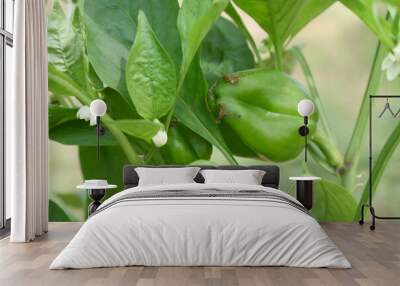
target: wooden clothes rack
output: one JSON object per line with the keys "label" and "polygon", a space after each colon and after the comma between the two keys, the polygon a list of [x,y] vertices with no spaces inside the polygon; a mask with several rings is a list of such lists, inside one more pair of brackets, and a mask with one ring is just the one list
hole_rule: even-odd
{"label": "wooden clothes rack", "polygon": [[[389,217],[381,216],[377,215],[374,207],[373,206],[372,193],[372,189],[373,181],[372,183],[373,159],[373,150],[372,141],[373,137],[372,122],[372,104],[373,100],[378,99],[386,99],[387,101],[391,98],[400,98],[400,96],[394,95],[370,95],[369,98],[369,178],[368,182],[369,190],[369,197],[368,204],[363,204],[361,208],[361,218],[359,222],[360,225],[364,224],[364,209],[369,208],[372,219],[372,224],[370,225],[370,229],[375,230],[376,223],[376,219],[389,220],[399,220],[400,217]],[[395,116],[392,111],[389,110],[391,114],[395,117],[399,113],[397,112]],[[387,104],[384,110],[380,116],[382,116],[384,111],[386,110]]]}

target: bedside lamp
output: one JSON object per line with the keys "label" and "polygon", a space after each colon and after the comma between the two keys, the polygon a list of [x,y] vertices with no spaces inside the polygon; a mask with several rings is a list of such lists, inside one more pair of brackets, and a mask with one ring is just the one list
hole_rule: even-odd
{"label": "bedside lamp", "polygon": [[304,125],[299,128],[299,134],[305,138],[305,162],[307,162],[307,136],[309,133],[308,122],[308,118],[314,111],[314,104],[311,100],[307,99],[303,99],[305,100],[301,100],[298,104],[298,113],[302,116],[304,117]]}
{"label": "bedside lamp", "polygon": [[100,155],[100,136],[104,135],[105,133],[105,129],[101,126],[100,122],[100,118],[105,115],[105,114],[107,110],[107,106],[106,104],[103,100],[99,99],[95,99],[97,100],[92,101],[90,105],[90,111],[95,117],[96,115],[96,124],[97,144],[97,158],[99,161]]}

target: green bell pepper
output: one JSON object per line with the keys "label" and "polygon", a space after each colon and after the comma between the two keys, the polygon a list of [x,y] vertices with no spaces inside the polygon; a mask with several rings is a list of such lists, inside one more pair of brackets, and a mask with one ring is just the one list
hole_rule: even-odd
{"label": "green bell pepper", "polygon": [[257,158],[258,154],[256,153],[246,145],[235,131],[234,131],[224,120],[220,122],[220,129],[222,136],[223,136],[226,143],[231,152],[236,156],[248,158]]}
{"label": "green bell pepper", "polygon": [[178,122],[173,122],[170,127],[168,131],[168,140],[167,144],[160,148],[161,154],[167,164],[186,165],[198,160],[209,160],[211,156],[212,152],[212,145],[201,137],[183,125]]}
{"label": "green bell pepper", "polygon": [[[229,139],[229,131],[222,133],[227,136],[226,140],[231,146],[232,152],[239,148],[232,148],[232,144],[238,145],[243,144],[260,157],[269,159],[276,162],[286,161],[297,157],[304,148],[304,138],[299,133],[299,127],[303,125],[303,118],[298,114],[297,105],[301,100],[309,97],[301,84],[284,73],[267,69],[256,69],[243,71],[223,77],[214,88],[208,103],[217,113],[217,122],[228,125],[239,140],[232,141],[232,133]],[[310,139],[315,131],[318,118],[316,111],[309,119]],[[242,155],[252,154],[246,150]]]}

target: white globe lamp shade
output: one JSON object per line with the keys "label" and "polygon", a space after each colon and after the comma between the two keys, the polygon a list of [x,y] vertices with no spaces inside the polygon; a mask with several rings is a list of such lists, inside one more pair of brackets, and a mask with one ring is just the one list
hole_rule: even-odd
{"label": "white globe lamp shade", "polygon": [[90,105],[90,110],[93,115],[97,117],[100,116],[98,117],[104,116],[107,110],[107,106],[105,102],[104,101],[100,99],[95,99],[97,100],[92,101]]}
{"label": "white globe lamp shade", "polygon": [[308,99],[303,99],[305,100],[301,100],[298,104],[298,112],[301,116],[306,117],[311,116],[314,111],[314,104],[312,101]]}

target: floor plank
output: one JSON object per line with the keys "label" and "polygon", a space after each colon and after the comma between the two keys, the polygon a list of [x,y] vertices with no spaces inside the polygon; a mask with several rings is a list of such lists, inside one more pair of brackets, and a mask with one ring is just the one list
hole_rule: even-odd
{"label": "floor plank", "polygon": [[331,224],[323,224],[324,229],[352,263],[353,268],[348,270],[338,269],[313,269],[278,267],[135,267],[74,270],[65,270],[49,271],[48,267],[57,254],[63,249],[80,227],[81,223],[51,223],[48,234],[29,244],[10,244],[8,238],[0,240],[0,285],[4,286],[31,285],[71,286],[76,285],[125,285],[148,286],[218,286],[222,285],[234,286],[300,285],[309,286],[330,285],[363,286],[383,286],[399,285],[398,278],[400,271],[400,223],[390,222],[381,222],[375,232],[370,232],[368,226],[341,223]]}

